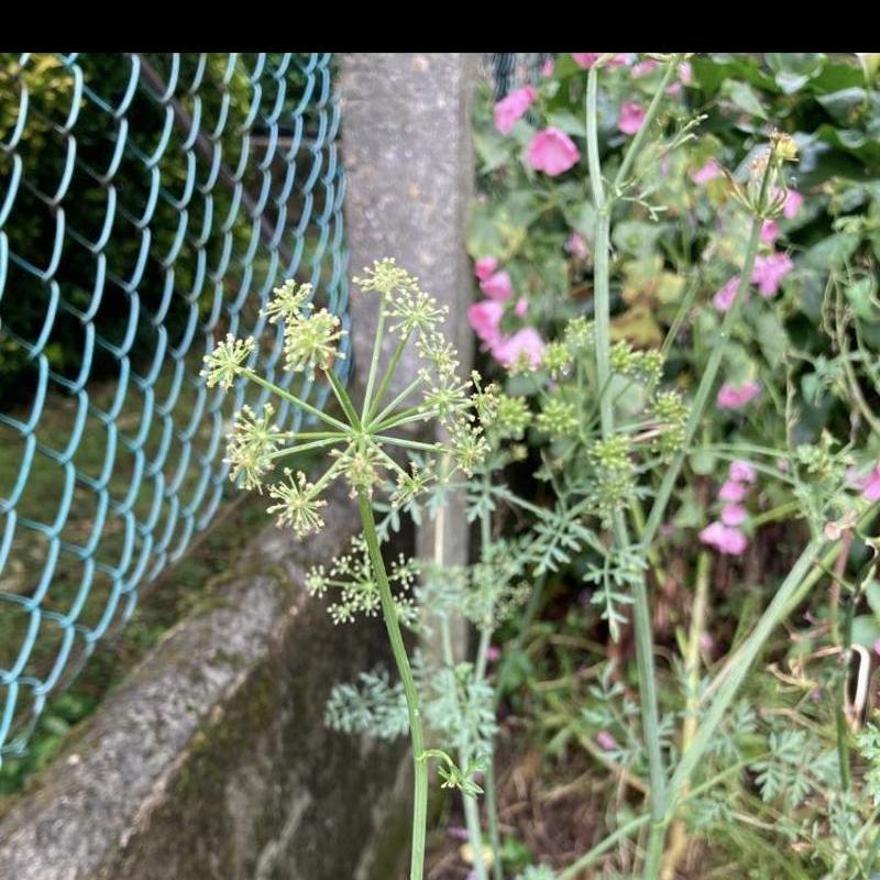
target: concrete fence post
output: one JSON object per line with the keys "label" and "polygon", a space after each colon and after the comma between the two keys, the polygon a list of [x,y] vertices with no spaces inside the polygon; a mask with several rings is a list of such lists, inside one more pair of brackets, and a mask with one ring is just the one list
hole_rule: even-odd
{"label": "concrete fence post", "polygon": [[[480,56],[472,54],[371,53],[346,55],[341,57],[341,86],[343,121],[343,153],[347,174],[346,220],[353,277],[375,259],[389,256],[421,278],[422,286],[450,308],[449,332],[462,355],[463,370],[469,371],[472,354],[471,334],[465,312],[471,300],[472,274],[463,243],[474,178],[471,127],[471,104]],[[461,498],[454,498],[434,522],[425,524],[416,538],[419,556],[452,565],[467,562],[468,532]],[[369,357],[377,317],[373,302],[353,291],[351,303],[354,357],[361,362]],[[415,352],[410,352],[399,374],[401,391],[419,364]]]}

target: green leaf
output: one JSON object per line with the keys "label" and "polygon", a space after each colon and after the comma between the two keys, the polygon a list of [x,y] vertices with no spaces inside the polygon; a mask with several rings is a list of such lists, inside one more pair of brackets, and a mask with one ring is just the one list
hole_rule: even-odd
{"label": "green leaf", "polygon": [[563,212],[567,223],[584,237],[588,243],[592,243],[595,229],[595,210],[592,202],[585,198],[573,204],[564,205]]}
{"label": "green leaf", "polygon": [[549,126],[555,127],[571,135],[585,137],[585,120],[583,115],[578,115],[568,110],[560,110],[547,114],[547,122]]}
{"label": "green leaf", "polygon": [[727,97],[740,109],[750,115],[766,120],[767,118],[766,112],[756,92],[745,82],[734,80],[726,80],[723,85],[721,91]]}
{"label": "green leaf", "polygon": [[869,321],[875,319],[876,315],[874,303],[877,291],[877,282],[872,276],[866,276],[845,287],[845,296],[852,306],[855,314],[860,319]]}
{"label": "green leaf", "polygon": [[817,97],[818,102],[839,125],[852,125],[868,106],[868,96],[866,90],[860,87],[851,87]]}
{"label": "green leaf", "polygon": [[811,90],[816,94],[825,94],[864,84],[864,75],[858,64],[834,63],[826,63],[820,73],[815,76],[810,83]]}
{"label": "green leaf", "polygon": [[774,79],[784,94],[791,95],[798,91],[812,79],[820,74],[826,62],[826,56],[818,53],[767,53],[766,58],[768,65],[774,73]]}
{"label": "green leaf", "polygon": [[856,233],[839,233],[827,237],[809,249],[806,253],[804,259],[804,265],[808,268],[820,272],[826,272],[829,268],[841,265],[852,256],[858,246],[860,238]]}
{"label": "green leaf", "polygon": [[859,615],[854,618],[852,624],[852,643],[871,649],[876,641],[880,638],[880,620],[873,615]]}
{"label": "green leaf", "polygon": [[705,450],[693,452],[689,457],[690,468],[697,474],[703,476],[713,474],[717,460],[715,455],[711,451]]}
{"label": "green leaf", "polygon": [[876,618],[880,619],[880,583],[876,580],[871,580],[866,587],[866,600]]}
{"label": "green leaf", "polygon": [[759,316],[757,323],[757,338],[765,359],[772,365],[776,364],[781,362],[789,345],[788,337],[785,329],[775,310],[766,310]]}
{"label": "green leaf", "polygon": [[644,257],[655,252],[657,240],[664,230],[664,225],[659,223],[652,223],[635,220],[618,222],[613,230],[612,239],[615,247],[622,252],[638,257]]}

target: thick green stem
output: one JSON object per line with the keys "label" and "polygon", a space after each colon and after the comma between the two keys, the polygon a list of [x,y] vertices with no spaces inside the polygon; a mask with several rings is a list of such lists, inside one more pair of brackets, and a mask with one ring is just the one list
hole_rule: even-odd
{"label": "thick green stem", "polygon": [[422,880],[424,872],[428,787],[428,764],[422,757],[424,750],[424,735],[418,694],[401,631],[395,606],[381,552],[370,498],[361,492],[358,496],[360,517],[371,563],[379,589],[383,615],[397,669],[401,679],[405,693],[411,738],[414,775],[414,783],[410,880]]}
{"label": "thick green stem", "polygon": [[[610,356],[610,288],[609,267],[611,203],[604,196],[598,148],[597,71],[595,66],[588,75],[587,102],[587,135],[589,174],[596,211],[594,287],[594,315],[597,386],[607,388],[611,379]],[[635,637],[643,734],[649,761],[651,815],[655,823],[661,823],[666,813],[666,778],[660,740],[659,710],[656,690],[651,617],[645,577],[639,577],[633,587]],[[610,393],[604,392],[600,399],[601,436],[607,440],[615,434],[614,402]],[[645,877],[654,877],[658,868],[663,839],[662,833],[652,830]],[[614,539],[619,550],[623,551],[631,545],[623,511],[618,511],[613,520]]]}
{"label": "thick green stem", "polygon": [[[488,765],[485,776],[487,822],[491,847],[493,852],[493,880],[503,880],[503,875],[500,856],[501,850],[495,786],[494,757],[494,745],[488,757]],[[482,681],[485,676],[492,631],[491,627],[484,627],[481,631],[475,670],[476,681]],[[483,506],[480,513],[481,554],[485,561],[491,540],[491,525],[490,512]],[[488,491],[491,481],[491,474],[484,472],[483,477],[484,490]]]}

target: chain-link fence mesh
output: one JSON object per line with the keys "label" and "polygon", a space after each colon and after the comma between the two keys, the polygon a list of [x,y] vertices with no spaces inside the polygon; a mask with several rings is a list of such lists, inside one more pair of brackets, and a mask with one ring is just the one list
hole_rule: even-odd
{"label": "chain-link fence mesh", "polygon": [[[282,335],[259,314],[273,287],[289,276],[313,283],[317,297],[333,311],[343,314],[347,301],[342,225],[343,176],[336,145],[339,116],[328,55],[0,54],[0,755],[21,753],[49,695],[67,685],[97,643],[129,619],[142,588],[180,555],[214,516],[228,481],[223,442],[231,412],[245,401],[259,408],[267,394],[240,387],[230,394],[207,390],[199,376],[202,356],[228,332],[262,341],[254,356],[262,371],[285,386],[304,381],[283,374]],[[296,393],[323,404],[327,389],[305,383]],[[298,414],[282,408],[278,422],[295,428]]]}
{"label": "chain-link fence mesh", "polygon": [[552,60],[555,56],[550,53],[491,53],[485,56],[485,62],[494,87],[495,100],[500,100],[512,91],[524,85],[537,83],[541,75],[542,69],[546,62]]}

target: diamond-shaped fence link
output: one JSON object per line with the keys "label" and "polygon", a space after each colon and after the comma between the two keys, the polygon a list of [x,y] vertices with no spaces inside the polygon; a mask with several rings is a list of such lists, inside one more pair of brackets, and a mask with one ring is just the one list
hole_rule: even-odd
{"label": "diamond-shaped fence link", "polygon": [[[272,379],[323,406],[327,388],[283,373],[282,335],[259,313],[274,287],[288,277],[311,282],[322,304],[344,316],[347,300],[342,214],[344,179],[335,144],[339,122],[329,54],[0,55],[0,754],[21,754],[49,695],[65,688],[97,643],[124,624],[135,607],[140,589],[184,553],[194,534],[209,525],[228,483],[223,440],[232,411],[246,401],[258,409],[268,393],[259,389],[207,390],[199,374],[201,359],[228,332],[261,340],[253,360]],[[299,414],[282,407],[278,422],[295,429]]]}

